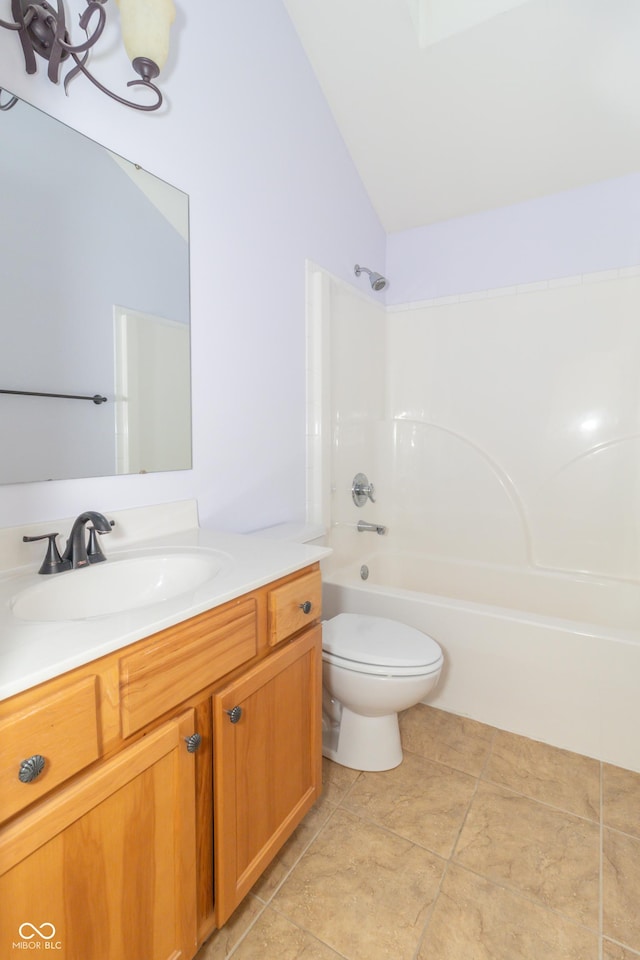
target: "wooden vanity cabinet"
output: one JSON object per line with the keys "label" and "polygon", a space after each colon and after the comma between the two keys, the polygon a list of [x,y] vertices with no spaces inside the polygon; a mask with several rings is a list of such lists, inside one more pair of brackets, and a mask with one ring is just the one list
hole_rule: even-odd
{"label": "wooden vanity cabinet", "polygon": [[[0,723],[0,808],[2,821],[24,809],[27,799],[30,803],[39,799],[99,758],[100,750],[96,694],[97,676],[93,674],[65,684],[61,689],[39,697],[35,703],[28,702],[22,709],[18,708]],[[42,757],[43,773],[26,785],[17,775],[28,776],[28,771],[21,771],[21,764],[35,763],[37,757]]]}
{"label": "wooden vanity cabinet", "polygon": [[318,797],[321,781],[321,627],[316,625],[215,694],[213,698],[214,736],[214,796],[215,902],[217,927],[225,922]]}
{"label": "wooden vanity cabinet", "polygon": [[[37,942],[65,960],[191,960],[201,942],[229,916],[317,798],[321,788],[321,691],[320,576],[317,564],[0,703],[0,777],[7,777],[7,786],[0,784],[0,945],[1,958]],[[16,780],[22,758],[42,752],[47,762],[41,777],[28,785]]]}
{"label": "wooden vanity cabinet", "polygon": [[185,749],[185,738],[193,733],[194,711],[190,709],[46,800],[4,829],[0,850],[0,955],[10,957],[15,949],[52,949],[63,960],[190,960],[197,948],[195,849],[196,839],[194,756]]}

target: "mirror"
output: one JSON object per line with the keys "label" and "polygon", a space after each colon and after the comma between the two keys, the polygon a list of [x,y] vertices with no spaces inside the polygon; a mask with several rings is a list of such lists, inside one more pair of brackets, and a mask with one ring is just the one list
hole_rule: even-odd
{"label": "mirror", "polygon": [[22,101],[0,112],[0,303],[0,484],[185,469],[191,467],[191,399],[190,378],[188,196]]}

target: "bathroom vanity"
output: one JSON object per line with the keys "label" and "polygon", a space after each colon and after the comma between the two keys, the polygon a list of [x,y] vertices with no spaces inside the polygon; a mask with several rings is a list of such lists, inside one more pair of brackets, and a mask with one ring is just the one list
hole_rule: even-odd
{"label": "bathroom vanity", "polygon": [[[190,960],[210,933],[225,922],[319,796],[321,787],[321,582],[318,562],[304,562],[313,551],[297,546],[297,569],[249,589],[184,619],[168,603],[174,623],[11,695],[0,702],[0,955],[37,943],[68,960]],[[284,565],[283,545],[258,546],[257,552],[279,554],[271,569]],[[140,632],[143,613],[124,618]],[[41,628],[29,622],[24,633]],[[83,570],[61,576],[83,576]]]}

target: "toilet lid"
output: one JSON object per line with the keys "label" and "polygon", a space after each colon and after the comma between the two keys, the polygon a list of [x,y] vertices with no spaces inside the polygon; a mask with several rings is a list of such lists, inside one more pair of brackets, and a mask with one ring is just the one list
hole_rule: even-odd
{"label": "toilet lid", "polygon": [[340,658],[366,664],[394,667],[428,667],[442,660],[442,652],[439,646],[431,637],[416,629],[396,621],[375,616],[343,613],[323,623],[322,650]]}

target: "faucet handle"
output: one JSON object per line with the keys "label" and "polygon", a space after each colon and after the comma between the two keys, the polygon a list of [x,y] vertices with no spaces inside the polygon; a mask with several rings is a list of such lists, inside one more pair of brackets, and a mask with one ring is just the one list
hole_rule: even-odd
{"label": "faucet handle", "polygon": [[365,474],[361,473],[357,473],[353,480],[352,487],[352,498],[357,507],[362,507],[368,499],[373,503],[376,503],[374,495],[375,491],[373,483],[370,482]]}
{"label": "faucet handle", "polygon": [[48,540],[48,545],[45,558],[39,570],[39,574],[52,574],[67,570],[71,568],[70,562],[62,559],[56,543],[58,532],[45,534],[36,536],[23,536],[23,542],[35,542],[41,540]]}
{"label": "faucet handle", "polygon": [[[87,557],[90,563],[94,563],[106,561],[106,557],[99,542],[98,536],[110,531],[103,531],[97,530],[92,524],[88,529]],[[109,521],[110,526],[114,526],[116,521]]]}

